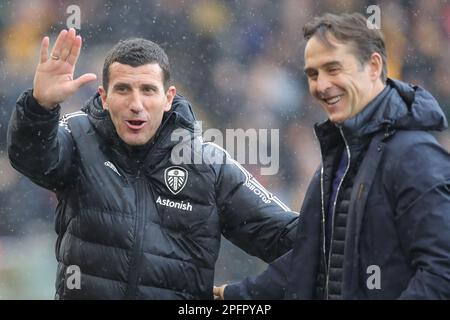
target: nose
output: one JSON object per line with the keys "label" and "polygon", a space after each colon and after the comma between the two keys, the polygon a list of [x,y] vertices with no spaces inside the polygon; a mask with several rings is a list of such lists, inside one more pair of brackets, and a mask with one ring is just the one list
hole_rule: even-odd
{"label": "nose", "polygon": [[316,82],[316,90],[319,95],[325,95],[328,90],[332,87],[332,83],[329,81],[328,77],[324,74],[319,72]]}
{"label": "nose", "polygon": [[143,111],[144,109],[143,104],[141,100],[139,92],[134,91],[130,103],[130,108],[132,112],[137,114]]}

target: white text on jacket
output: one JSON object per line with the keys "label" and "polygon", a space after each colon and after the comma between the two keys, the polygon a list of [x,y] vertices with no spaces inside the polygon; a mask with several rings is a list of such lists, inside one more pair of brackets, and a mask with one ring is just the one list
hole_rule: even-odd
{"label": "white text on jacket", "polygon": [[186,211],[192,211],[192,206],[190,203],[190,202],[185,203],[184,201],[179,202],[175,201],[172,201],[168,199],[162,199],[160,198],[162,197],[158,196],[156,203],[161,205]]}

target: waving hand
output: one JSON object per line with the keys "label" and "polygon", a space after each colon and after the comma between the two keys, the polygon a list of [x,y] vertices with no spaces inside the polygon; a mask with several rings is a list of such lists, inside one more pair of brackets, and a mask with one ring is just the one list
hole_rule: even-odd
{"label": "waving hand", "polygon": [[62,30],[58,36],[49,57],[48,51],[49,45],[49,37],[44,37],[41,44],[40,55],[40,61],[37,67],[34,79],[34,86],[33,95],[41,106],[49,110],[55,108],[57,104],[62,102],[72,95],[83,85],[96,79],[96,75],[92,73],[83,74],[75,80],[73,77],[77,60],[79,56],[82,43],[81,36],[77,35],[74,27],[67,30]]}

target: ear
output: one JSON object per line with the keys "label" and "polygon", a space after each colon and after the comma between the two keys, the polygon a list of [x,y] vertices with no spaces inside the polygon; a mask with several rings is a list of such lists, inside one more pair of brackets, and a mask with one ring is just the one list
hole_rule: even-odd
{"label": "ear", "polygon": [[98,88],[98,92],[100,95],[102,101],[102,105],[104,110],[108,110],[106,102],[107,96],[106,90],[105,90],[103,86],[99,86]]}
{"label": "ear", "polygon": [[176,94],[176,87],[174,86],[170,86],[167,91],[166,94],[166,105],[164,109],[165,112],[169,111],[171,108],[173,100]]}
{"label": "ear", "polygon": [[371,55],[369,64],[370,66],[370,75],[372,80],[375,81],[380,78],[382,73],[383,67],[383,62],[382,58],[380,54],[376,52],[375,52]]}

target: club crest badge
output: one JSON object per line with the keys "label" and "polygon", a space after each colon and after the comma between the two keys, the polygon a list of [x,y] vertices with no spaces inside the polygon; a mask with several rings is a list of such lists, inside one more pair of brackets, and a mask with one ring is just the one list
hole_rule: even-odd
{"label": "club crest badge", "polygon": [[176,166],[172,166],[172,167],[167,168],[164,173],[164,178],[167,188],[175,195],[179,193],[185,186],[187,182],[188,177],[188,173],[187,170],[181,167]]}

